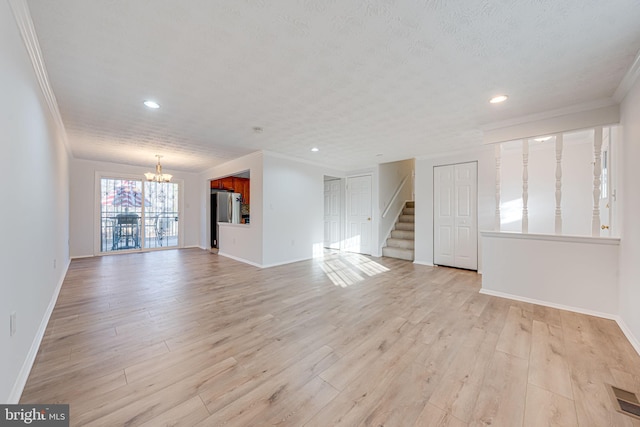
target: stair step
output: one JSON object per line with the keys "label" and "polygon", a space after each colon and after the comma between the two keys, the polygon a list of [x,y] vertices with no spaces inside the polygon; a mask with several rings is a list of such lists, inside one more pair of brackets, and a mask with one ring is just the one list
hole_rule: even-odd
{"label": "stair step", "polygon": [[398,221],[401,222],[410,223],[414,223],[414,220],[415,216],[413,215],[400,215]]}
{"label": "stair step", "polygon": [[387,247],[401,248],[406,249],[414,249],[414,242],[413,240],[397,238],[388,238],[387,241]]}
{"label": "stair step", "polygon": [[395,229],[398,230],[402,230],[413,231],[415,228],[415,224],[413,223],[403,222],[399,222],[395,224]]}
{"label": "stair step", "polygon": [[415,208],[411,208],[405,207],[403,210],[403,215],[414,215],[415,213]]}
{"label": "stair step", "polygon": [[383,247],[382,252],[383,256],[411,261],[413,261],[414,257],[414,251],[411,249],[406,249],[391,247]]}
{"label": "stair step", "polygon": [[411,230],[400,230],[396,229],[396,230],[391,231],[391,238],[404,239],[414,240],[415,238],[415,232]]}
{"label": "stair step", "polygon": [[409,208],[415,208],[415,202],[413,201],[409,201],[407,202],[406,203],[406,207]]}

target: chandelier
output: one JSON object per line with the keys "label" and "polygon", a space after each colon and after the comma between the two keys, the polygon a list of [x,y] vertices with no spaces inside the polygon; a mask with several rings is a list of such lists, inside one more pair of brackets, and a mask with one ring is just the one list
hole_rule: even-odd
{"label": "chandelier", "polygon": [[144,174],[147,181],[158,182],[169,182],[172,178],[172,174],[162,174],[162,167],[160,161],[161,155],[156,155],[158,161],[156,166],[155,173],[149,172]]}

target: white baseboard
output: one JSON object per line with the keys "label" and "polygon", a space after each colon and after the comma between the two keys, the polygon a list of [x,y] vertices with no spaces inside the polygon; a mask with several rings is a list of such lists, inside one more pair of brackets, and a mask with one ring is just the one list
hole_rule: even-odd
{"label": "white baseboard", "polygon": [[34,338],[30,349],[17,377],[13,387],[8,398],[7,404],[18,404],[23,391],[34,363],[48,324],[49,320],[54,309],[63,283],[65,279],[70,263],[71,258],[67,263],[61,275],[61,277],[55,289],[49,304],[44,314],[39,327]]}
{"label": "white baseboard", "polygon": [[269,268],[278,266],[285,265],[298,262],[310,260],[313,258],[311,257],[303,257],[305,258],[301,258],[282,262],[264,265],[261,266],[261,268]]}
{"label": "white baseboard", "polygon": [[616,316],[617,318],[615,319],[618,324],[620,328],[635,350],[640,356],[640,342],[631,331],[630,329],[624,321],[620,316]]}
{"label": "white baseboard", "polygon": [[259,268],[263,268],[264,267],[260,264],[238,257],[220,251],[219,250],[218,255],[226,257],[237,261],[251,265]]}
{"label": "white baseboard", "polygon": [[94,257],[94,255],[92,254],[90,255],[85,255],[71,256],[70,259],[71,260],[77,259],[88,258]]}
{"label": "white baseboard", "polygon": [[559,304],[551,302],[529,298],[487,289],[482,288],[479,292],[482,294],[504,298],[518,301],[540,305],[549,307],[598,317],[617,321],[619,317],[613,314],[600,312],[593,310]]}
{"label": "white baseboard", "polygon": [[501,292],[484,289],[478,291],[482,294],[499,297],[524,302],[545,306],[549,307],[588,315],[613,320],[617,323],[623,333],[637,353],[640,355],[640,342],[634,335],[624,321],[619,315],[605,313],[587,309],[559,304],[540,300],[523,297]]}
{"label": "white baseboard", "polygon": [[421,265],[434,267],[434,264],[422,261],[414,260],[413,263],[416,264]]}

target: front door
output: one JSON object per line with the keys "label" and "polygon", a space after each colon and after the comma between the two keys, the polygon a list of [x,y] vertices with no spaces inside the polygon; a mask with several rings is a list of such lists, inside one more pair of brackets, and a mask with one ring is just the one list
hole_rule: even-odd
{"label": "front door", "polygon": [[434,167],[434,264],[468,269],[477,270],[477,162],[467,163]]}
{"label": "front door", "polygon": [[372,229],[372,203],[371,190],[372,182],[371,175],[366,175],[347,178],[347,226],[345,244],[345,250],[370,255],[372,247],[371,239]]}

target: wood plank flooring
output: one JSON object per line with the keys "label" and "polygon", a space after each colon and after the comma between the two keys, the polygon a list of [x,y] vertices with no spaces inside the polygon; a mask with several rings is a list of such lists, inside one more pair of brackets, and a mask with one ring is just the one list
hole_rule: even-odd
{"label": "wood plank flooring", "polygon": [[349,254],[326,253],[324,258],[261,270],[196,248],[73,260],[22,397],[21,403],[70,403],[71,425],[84,426],[436,426],[640,426],[640,422],[615,412],[605,388],[605,382],[640,393],[640,359],[613,321],[478,294],[482,277],[473,272],[416,265],[406,261]]}

